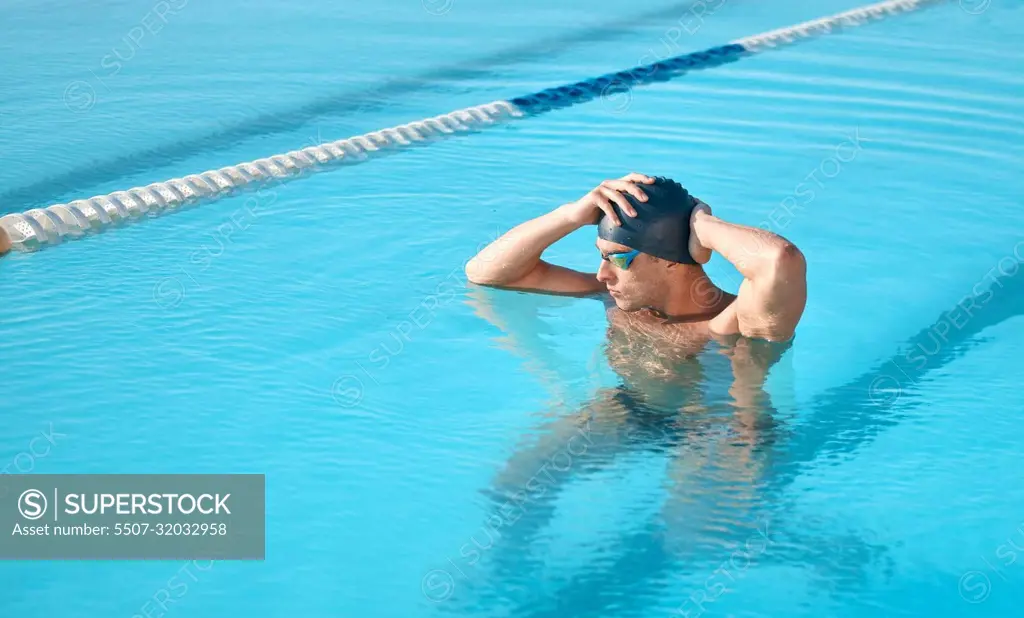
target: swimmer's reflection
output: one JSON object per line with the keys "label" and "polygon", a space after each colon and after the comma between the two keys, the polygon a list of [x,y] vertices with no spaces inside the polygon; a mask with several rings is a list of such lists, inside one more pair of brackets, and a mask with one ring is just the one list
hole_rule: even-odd
{"label": "swimmer's reflection", "polygon": [[[737,337],[684,337],[667,343],[629,322],[612,318],[603,355],[618,377],[618,387],[602,388],[574,412],[563,413],[545,427],[536,440],[514,453],[488,490],[492,503],[488,525],[475,533],[464,556],[478,574],[461,585],[463,598],[478,610],[509,602],[536,604],[522,598],[523,582],[537,577],[541,564],[533,559],[535,547],[554,516],[557,500],[565,488],[634,455],[648,453],[669,459],[668,494],[655,521],[641,525],[627,552],[620,546],[615,553],[621,559],[645,563],[619,566],[636,576],[721,545],[724,539],[756,533],[757,490],[765,467],[765,456],[778,434],[774,405],[763,386],[770,370],[791,346]],[[533,334],[541,331],[520,322],[513,338],[508,319],[501,318],[487,291],[471,291],[476,312],[507,331],[505,340],[533,361],[528,365],[558,396],[564,394],[564,385],[578,380],[544,339]]]}

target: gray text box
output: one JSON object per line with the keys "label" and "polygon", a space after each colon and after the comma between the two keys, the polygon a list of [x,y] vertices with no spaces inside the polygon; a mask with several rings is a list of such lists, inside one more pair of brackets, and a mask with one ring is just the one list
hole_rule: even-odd
{"label": "gray text box", "polygon": [[265,475],[33,475],[0,475],[0,559],[29,560],[73,559],[263,560],[265,556]]}

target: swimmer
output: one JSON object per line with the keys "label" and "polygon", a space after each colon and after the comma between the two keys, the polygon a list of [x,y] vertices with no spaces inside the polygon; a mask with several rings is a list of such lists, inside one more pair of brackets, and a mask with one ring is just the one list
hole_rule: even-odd
{"label": "swimmer", "polygon": [[[791,341],[806,304],[806,262],[801,252],[785,238],[762,229],[725,222],[713,215],[710,207],[673,180],[633,173],[619,179],[607,180],[581,198],[513,228],[474,256],[466,265],[467,279],[474,284],[505,289],[578,296],[599,296],[607,303],[609,321],[651,341],[664,340],[677,344],[684,356],[696,352],[712,339],[734,336],[777,342]],[[558,240],[588,225],[597,225],[597,248],[603,259],[596,273],[580,272],[541,260],[543,252]],[[736,296],[719,289],[702,269],[714,251],[734,265],[743,277]]]}
{"label": "swimmer", "polygon": [[[538,577],[531,564],[529,548],[553,517],[560,494],[573,481],[609,468],[633,453],[666,454],[669,458],[666,500],[637,536],[607,552],[582,580],[600,582],[603,590],[630,581],[629,588],[670,578],[672,566],[697,554],[701,537],[734,544],[756,533],[744,523],[753,521],[775,442],[784,432],[771,394],[764,388],[768,374],[789,348],[806,303],[806,267],[803,255],[790,241],[764,230],[724,222],[679,184],[669,179],[632,174],[605,182],[580,199],[513,228],[474,256],[466,265],[467,279],[482,287],[470,292],[478,313],[506,333],[503,344],[512,344],[544,382],[574,382],[570,368],[528,327],[517,313],[515,320],[503,319],[485,287],[602,299],[607,309],[608,339],[600,349],[621,381],[615,385],[603,384],[576,409],[547,411],[544,426],[536,428],[495,476],[487,491],[500,509],[529,500],[514,528],[503,528],[488,555],[495,591],[514,590],[523,578]],[[588,225],[595,225],[601,263],[596,273],[579,272],[541,260],[543,252],[558,240]],[[736,296],[718,289],[703,270],[713,252],[718,252],[744,275]],[[549,385],[556,400],[564,399],[560,384]]]}

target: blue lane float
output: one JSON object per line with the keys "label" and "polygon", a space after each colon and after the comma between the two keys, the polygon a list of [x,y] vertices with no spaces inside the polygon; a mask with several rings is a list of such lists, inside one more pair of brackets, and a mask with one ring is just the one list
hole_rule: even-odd
{"label": "blue lane float", "polygon": [[738,60],[743,56],[752,54],[743,45],[734,43],[678,56],[650,64],[601,76],[511,99],[510,103],[516,106],[526,115],[534,115],[574,105],[614,94],[627,92],[638,86],[674,79],[690,71],[715,67]]}

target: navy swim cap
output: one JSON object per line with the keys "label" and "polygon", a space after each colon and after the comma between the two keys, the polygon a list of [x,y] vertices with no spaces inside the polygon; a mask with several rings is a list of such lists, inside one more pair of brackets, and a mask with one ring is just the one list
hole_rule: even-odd
{"label": "navy swim cap", "polygon": [[637,212],[637,218],[628,217],[613,201],[612,206],[623,225],[617,227],[607,215],[602,214],[598,224],[598,236],[605,240],[618,243],[668,261],[687,264],[696,264],[689,252],[690,216],[698,202],[679,183],[663,177],[656,177],[654,184],[638,184],[648,198],[646,202],[641,202],[628,193],[623,194]]}

